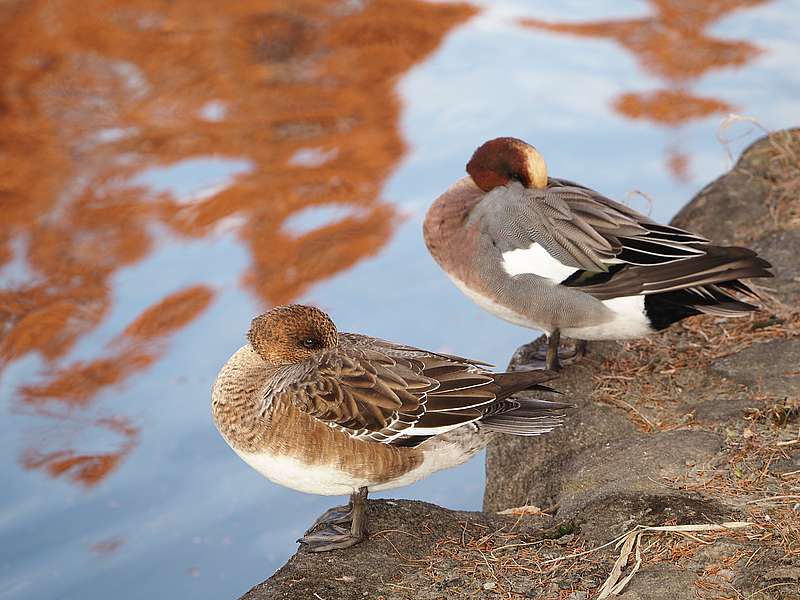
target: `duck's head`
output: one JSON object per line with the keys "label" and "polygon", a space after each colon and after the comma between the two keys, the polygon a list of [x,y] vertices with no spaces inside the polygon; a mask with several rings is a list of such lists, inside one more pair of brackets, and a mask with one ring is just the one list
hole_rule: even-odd
{"label": "duck's head", "polygon": [[548,179],[546,163],[541,155],[534,147],[519,139],[510,137],[503,137],[490,140],[481,145],[474,153],[467,165],[466,170],[476,185],[486,193],[497,187],[506,185],[512,181],[518,181],[527,188],[546,188]]}
{"label": "duck's head", "polygon": [[252,347],[264,360],[273,365],[288,365],[301,362],[324,350],[336,347],[338,343],[337,329],[327,314],[317,308],[301,305],[286,305],[276,307],[253,319],[248,334],[248,339]]}

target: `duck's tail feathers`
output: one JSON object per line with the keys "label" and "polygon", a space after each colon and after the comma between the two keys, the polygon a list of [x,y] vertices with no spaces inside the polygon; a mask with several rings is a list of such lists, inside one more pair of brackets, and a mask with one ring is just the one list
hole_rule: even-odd
{"label": "duck's tail feathers", "polygon": [[[645,311],[652,326],[657,330],[663,329],[675,322],[692,315],[705,314],[727,318],[744,316],[761,308],[763,298],[758,292],[740,280],[732,280],[645,296]],[[744,300],[730,293],[735,291],[754,303]]]}
{"label": "duck's tail feathers", "polygon": [[[740,292],[752,299],[760,299],[758,294],[741,280],[751,278],[772,277],[771,264],[749,249],[738,247],[706,246],[704,255],[664,264],[649,266],[625,265],[610,269],[608,276],[593,278],[588,284],[572,285],[601,300],[637,295],[654,295],[693,289],[698,295],[713,296],[713,287]],[[723,293],[728,299],[732,297]]]}
{"label": "duck's tail feathers", "polygon": [[479,421],[479,426],[488,431],[523,436],[533,436],[543,434],[563,425],[564,409],[575,408],[573,404],[530,398],[509,398],[492,406],[490,411]]}

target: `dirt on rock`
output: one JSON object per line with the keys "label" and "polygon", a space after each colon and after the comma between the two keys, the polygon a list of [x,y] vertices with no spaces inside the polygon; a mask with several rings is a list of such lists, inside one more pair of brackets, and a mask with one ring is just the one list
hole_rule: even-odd
{"label": "dirt on rock", "polygon": [[[732,170],[704,188],[672,221],[721,243],[749,245],[773,263],[776,278],[759,282],[770,299],[766,310],[744,318],[728,320],[705,316],[689,318],[658,335],[625,343],[591,343],[588,356],[565,369],[556,386],[575,406],[561,429],[537,438],[498,437],[489,447],[484,513],[456,512],[416,501],[373,501],[369,503],[371,539],[355,548],[323,554],[298,552],[283,568],[243,597],[248,600],[283,598],[316,600],[482,598],[584,600],[617,597],[628,600],[719,598],[758,600],[800,598],[800,234],[800,129],[774,133],[749,147]],[[533,363],[539,340],[517,350],[509,368],[520,368]]]}

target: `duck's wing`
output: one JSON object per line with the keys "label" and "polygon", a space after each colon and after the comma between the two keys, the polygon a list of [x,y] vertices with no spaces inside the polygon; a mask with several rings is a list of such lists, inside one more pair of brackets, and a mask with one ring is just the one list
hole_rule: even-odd
{"label": "duck's wing", "polygon": [[649,218],[586,187],[565,180],[551,179],[547,189],[500,188],[486,195],[471,218],[476,219],[482,231],[501,252],[504,268],[512,275],[531,273],[550,278],[555,283],[577,288],[601,300],[619,297],[685,291],[676,301],[694,306],[704,312],[741,314],[756,307],[740,301],[728,293],[734,290],[758,301],[760,295],[739,279],[772,276],[769,263],[747,248],[713,246],[707,239],[682,229],[656,223]]}
{"label": "duck's wing", "polygon": [[[703,255],[709,240],[678,228],[658,224],[647,217],[588,188],[565,180],[551,179],[546,189],[528,189],[518,185],[505,188],[497,188],[486,195],[473,211],[471,218],[478,222],[482,233],[489,236],[494,244],[503,254],[517,250],[541,249],[564,269],[606,272],[614,265],[625,264],[647,266],[671,263]],[[542,260],[541,251],[530,255],[531,260]]]}
{"label": "duck's wing", "polygon": [[[371,338],[340,333],[340,346],[322,355],[313,367],[291,377],[291,382],[282,387],[278,394],[313,417],[358,439],[403,445],[412,445],[432,436],[480,419],[488,414],[494,415],[499,409],[490,410],[491,406],[506,399],[498,393],[497,375],[478,369],[473,362],[462,362],[442,355],[432,354],[406,346],[384,347],[363,342]],[[515,391],[537,387],[538,383],[552,378],[556,375],[548,371],[528,373],[525,380],[516,381]]]}

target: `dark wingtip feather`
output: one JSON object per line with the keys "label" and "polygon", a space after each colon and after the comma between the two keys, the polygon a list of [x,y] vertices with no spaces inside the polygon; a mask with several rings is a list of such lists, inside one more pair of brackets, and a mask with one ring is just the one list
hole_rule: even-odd
{"label": "dark wingtip feather", "polygon": [[521,391],[527,390],[548,392],[553,391],[549,386],[542,385],[543,382],[549,381],[558,377],[558,373],[552,370],[540,369],[526,371],[519,371],[496,373],[494,375],[494,393],[499,401]]}
{"label": "dark wingtip feather", "polygon": [[494,373],[495,382],[503,386],[514,386],[527,384],[533,386],[555,379],[559,377],[559,373],[553,370],[541,369],[534,369],[530,370],[525,370]]}

